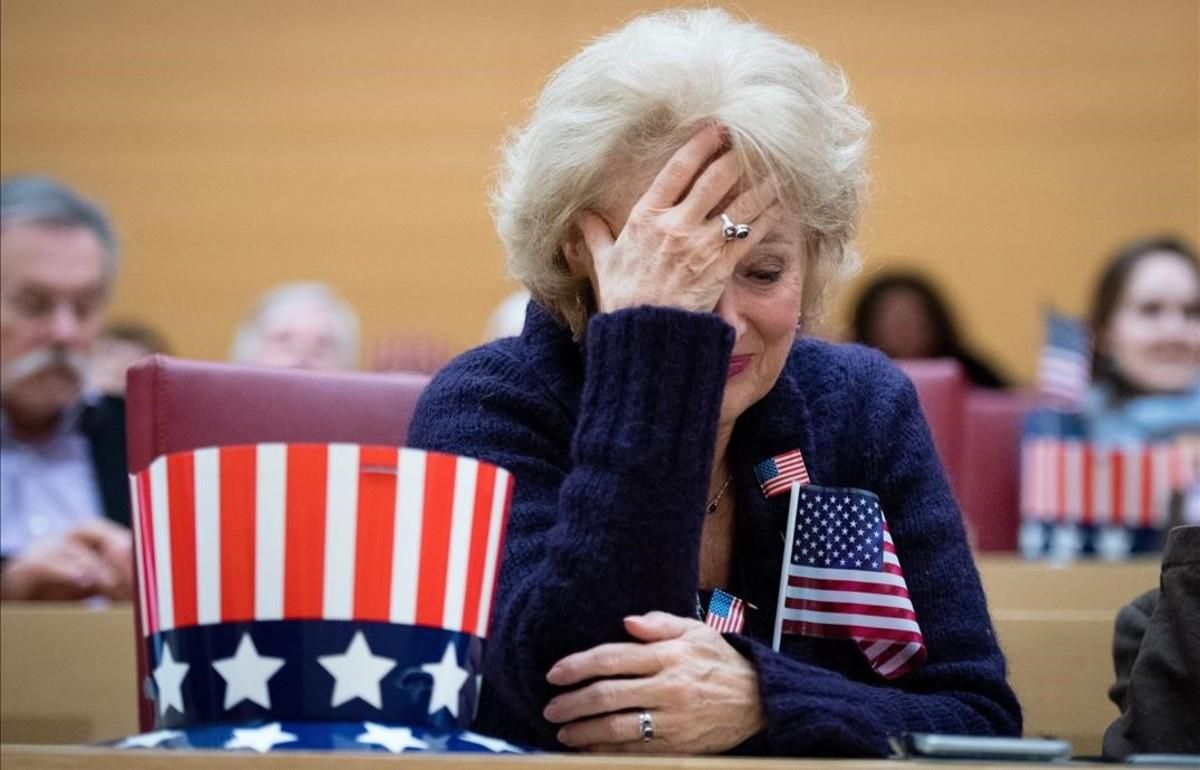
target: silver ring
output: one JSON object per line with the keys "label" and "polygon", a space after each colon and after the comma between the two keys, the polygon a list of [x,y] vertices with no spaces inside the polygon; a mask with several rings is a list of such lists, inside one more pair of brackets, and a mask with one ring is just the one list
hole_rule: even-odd
{"label": "silver ring", "polygon": [[750,226],[745,224],[736,224],[731,220],[727,214],[721,212],[720,216],[723,225],[722,230],[722,235],[726,241],[737,239],[741,240],[747,238],[751,232]]}
{"label": "silver ring", "polygon": [[651,715],[648,711],[643,710],[638,715],[640,735],[643,742],[648,744],[655,736],[655,731],[653,719]]}

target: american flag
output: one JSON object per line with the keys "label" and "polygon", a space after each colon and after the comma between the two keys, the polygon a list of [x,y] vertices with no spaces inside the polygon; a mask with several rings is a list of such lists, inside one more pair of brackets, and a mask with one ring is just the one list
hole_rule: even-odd
{"label": "american flag", "polygon": [[809,484],[810,480],[803,458],[799,449],[789,451],[761,461],[755,467],[755,473],[765,497],[769,498],[786,492],[793,482],[805,485]]}
{"label": "american flag", "polygon": [[1071,407],[1078,407],[1085,397],[1090,380],[1089,361],[1091,346],[1090,336],[1082,323],[1071,317],[1048,311],[1046,317],[1046,335],[1038,369],[1038,387],[1041,392]]}
{"label": "american flag", "polygon": [[709,608],[705,620],[706,625],[711,626],[721,633],[740,633],[744,625],[745,604],[742,600],[720,589],[714,589],[709,604]]}
{"label": "american flag", "polygon": [[780,613],[782,632],[818,637],[854,639],[874,670],[886,679],[895,679],[916,667],[925,659],[926,649],[890,533],[877,497],[868,491],[849,488],[807,487],[799,487],[794,530],[784,567],[787,573],[785,596]]}

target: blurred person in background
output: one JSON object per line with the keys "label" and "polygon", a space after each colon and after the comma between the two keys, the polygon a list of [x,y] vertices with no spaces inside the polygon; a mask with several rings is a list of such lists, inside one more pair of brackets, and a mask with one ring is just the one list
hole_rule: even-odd
{"label": "blurred person in background", "polygon": [[1200,267],[1195,250],[1178,238],[1158,237],[1134,242],[1120,249],[1111,259],[1097,282],[1088,319],[1093,341],[1092,374],[1093,386],[1085,410],[1091,438],[1099,440],[1156,440],[1189,433],[1200,434]]}
{"label": "blurred person in background", "polygon": [[[1200,459],[1200,262],[1194,249],[1177,237],[1153,237],[1129,243],[1114,254],[1096,284],[1089,316],[1093,340],[1092,389],[1084,406],[1085,427],[1093,440],[1115,443],[1165,440],[1189,447],[1182,455],[1191,459],[1190,486],[1168,501],[1166,542],[1159,588],[1153,589],[1122,609],[1116,619],[1113,647],[1116,680],[1108,694],[1122,714],[1103,735],[1104,756],[1120,760],[1137,753],[1200,753],[1200,576]],[[1160,533],[1132,532],[1130,551],[1147,550]]]}
{"label": "blurred person in background", "polygon": [[122,397],[125,393],[126,371],[130,365],[141,359],[154,354],[170,354],[170,348],[164,336],[148,325],[138,321],[127,320],[107,325],[97,339],[88,365],[88,381],[91,388],[101,393]]}
{"label": "blurred person in background", "polygon": [[953,358],[959,362],[968,381],[974,386],[988,388],[1005,388],[1008,380],[991,364],[967,347],[962,340],[950,308],[932,281],[917,272],[906,271],[882,274],[863,288],[854,306],[851,322],[855,341],[878,349],[894,359]]}
{"label": "blurred person in background", "polygon": [[61,184],[45,177],[21,176],[0,181],[0,508],[0,597],[7,599],[76,599],[99,595],[120,600],[131,596],[132,552],[128,526],[130,508],[125,456],[124,405],[122,399],[85,393],[86,362],[96,340],[116,273],[117,249],[114,233],[102,209]]}
{"label": "blurred person in background", "polygon": [[237,330],[233,344],[232,359],[237,363],[273,367],[318,370],[353,370],[357,367],[359,340],[359,320],[354,310],[337,296],[325,284],[314,282],[298,282],[277,287],[261,298]]}
{"label": "blurred person in background", "polygon": [[486,324],[483,336],[483,341],[488,342],[505,337],[518,336],[523,329],[527,309],[531,296],[528,290],[523,289],[508,295],[495,307]]}

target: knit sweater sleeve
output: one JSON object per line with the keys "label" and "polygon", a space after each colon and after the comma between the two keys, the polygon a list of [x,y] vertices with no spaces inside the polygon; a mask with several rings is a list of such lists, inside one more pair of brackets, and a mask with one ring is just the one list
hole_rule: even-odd
{"label": "knit sweater sleeve", "polygon": [[[516,483],[487,648],[484,679],[511,723],[520,726],[525,739],[553,748],[555,727],[543,719],[542,710],[556,691],[544,679],[551,665],[568,654],[625,637],[623,617],[656,609],[689,616],[694,609],[700,535],[719,410],[733,337],[732,329],[714,315],[645,307],[594,316],[589,324],[584,345],[584,376],[577,416],[557,402],[537,373],[538,361],[520,360],[519,349],[485,348],[459,359],[435,379],[420,401],[409,434],[409,445],[472,456],[498,464],[515,474]],[[541,362],[551,369],[564,363]]]}
{"label": "knit sweater sleeve", "polygon": [[773,755],[885,756],[889,753],[888,736],[908,732],[984,735],[1020,735],[1022,718],[1015,696],[1007,684],[1004,660],[995,639],[978,575],[974,567],[958,509],[939,463],[911,382],[890,363],[872,354],[856,371],[846,372],[845,390],[860,393],[860,403],[850,411],[850,430],[857,432],[864,472],[881,500],[927,649],[925,664],[895,681],[857,681],[842,673],[820,668],[777,653],[755,640],[735,635],[726,637],[756,666],[767,723],[767,752]]}

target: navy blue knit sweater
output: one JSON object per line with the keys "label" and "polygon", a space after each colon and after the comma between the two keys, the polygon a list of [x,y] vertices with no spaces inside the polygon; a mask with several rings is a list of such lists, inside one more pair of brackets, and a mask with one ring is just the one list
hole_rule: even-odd
{"label": "navy blue knit sweater", "polygon": [[[867,349],[800,339],[773,390],[738,419],[729,445],[737,510],[732,592],[761,608],[751,613],[744,633],[725,637],[757,670],[767,728],[740,751],[776,755],[885,756],[888,735],[911,731],[984,735],[1021,733],[1020,709],[1010,688],[958,513],[910,382],[882,356]],[[716,316],[648,306],[592,317],[582,346],[541,308],[531,304],[523,334],[467,352],[442,371],[423,394],[408,436],[410,446],[475,456],[513,471],[516,487],[485,660],[485,691],[476,726],[516,742],[561,749],[541,711],[557,690],[543,678],[553,663],[569,653],[627,638],[621,618],[657,609],[693,618],[699,574],[699,548],[719,413],[734,331]],[[788,496],[764,499],[752,471],[757,460],[800,448],[814,484],[866,488],[880,496],[929,653],[923,667],[890,683],[877,676],[852,641],[785,636],[782,654],[770,650]]]}

